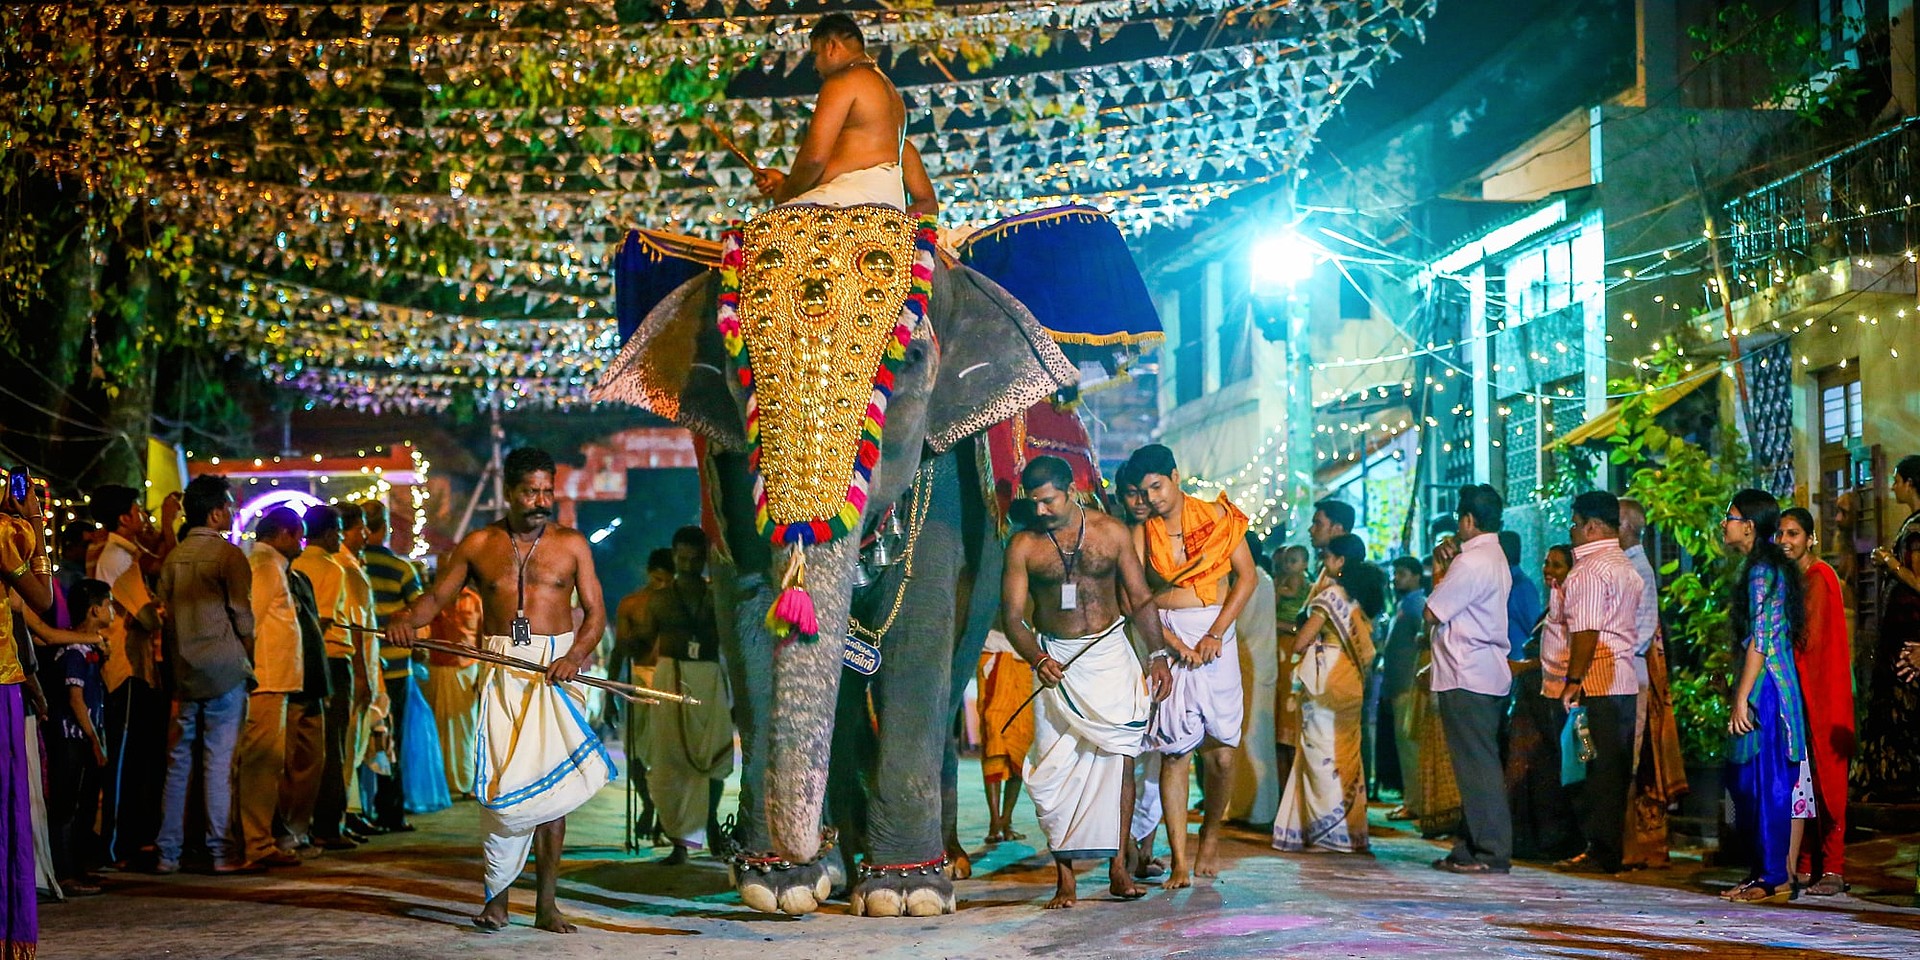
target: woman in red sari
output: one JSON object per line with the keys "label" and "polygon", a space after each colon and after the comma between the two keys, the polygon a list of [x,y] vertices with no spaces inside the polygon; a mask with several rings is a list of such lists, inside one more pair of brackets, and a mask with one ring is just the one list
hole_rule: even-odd
{"label": "woman in red sari", "polygon": [[1806,509],[1795,507],[1782,511],[1777,540],[1786,555],[1800,567],[1806,584],[1806,648],[1796,651],[1795,663],[1802,688],[1808,725],[1807,736],[1816,802],[1812,843],[1801,843],[1801,819],[1796,819],[1789,866],[1795,886],[1810,895],[1829,896],[1844,892],[1844,845],[1849,763],[1854,753],[1855,735],[1851,645],[1839,579],[1832,568],[1813,554],[1817,542],[1813,518]]}

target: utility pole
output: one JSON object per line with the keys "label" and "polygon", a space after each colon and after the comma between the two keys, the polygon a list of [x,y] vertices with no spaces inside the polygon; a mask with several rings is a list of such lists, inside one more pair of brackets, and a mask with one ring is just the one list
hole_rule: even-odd
{"label": "utility pole", "polygon": [[1287,422],[1286,445],[1287,499],[1289,514],[1287,534],[1289,539],[1297,539],[1310,525],[1317,464],[1315,457],[1314,427],[1315,421],[1311,351],[1309,342],[1308,301],[1297,284],[1287,297]]}

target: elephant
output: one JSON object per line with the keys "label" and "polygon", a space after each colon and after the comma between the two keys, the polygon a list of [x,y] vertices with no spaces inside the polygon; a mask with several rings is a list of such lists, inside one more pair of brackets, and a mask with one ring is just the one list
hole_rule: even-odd
{"label": "elephant", "polygon": [[[865,501],[850,532],[805,549],[805,579],[820,626],[818,643],[783,641],[768,627],[767,616],[781,592],[780,553],[760,529],[753,458],[747,436],[748,393],[715,320],[722,299],[721,274],[707,271],[688,280],[649,309],[595,394],[633,402],[704,437],[710,455],[703,485],[723,535],[714,570],[715,592],[744,749],[734,882],[746,904],[764,912],[808,914],[844,885],[855,914],[885,916],[950,914],[955,907],[948,862],[952,817],[952,720],[997,596],[999,541],[991,536],[969,438],[1076,383],[1078,372],[1027,308],[993,281],[966,266],[935,259],[924,323],[914,328],[894,377]],[[862,592],[861,541],[891,510],[904,519],[907,558]],[[878,671],[869,679],[843,668],[843,626],[855,612],[871,627],[885,626]],[[823,824],[831,780],[839,843],[865,855],[857,875]],[[985,581],[995,589],[973,592],[970,584]]]}

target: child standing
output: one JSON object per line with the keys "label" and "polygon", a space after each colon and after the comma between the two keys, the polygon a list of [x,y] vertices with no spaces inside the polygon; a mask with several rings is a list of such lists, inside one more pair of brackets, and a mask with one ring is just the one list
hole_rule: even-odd
{"label": "child standing", "polygon": [[[88,896],[101,893],[96,878],[88,872],[96,860],[98,841],[93,832],[107,759],[101,734],[106,693],[101,668],[105,653],[103,643],[58,646],[46,686],[50,724],[47,744],[50,756],[49,831],[56,874],[63,891],[70,896]],[[74,632],[99,636],[113,617],[110,587],[104,582],[90,579],[79,581],[69,596],[69,609],[80,616]]]}

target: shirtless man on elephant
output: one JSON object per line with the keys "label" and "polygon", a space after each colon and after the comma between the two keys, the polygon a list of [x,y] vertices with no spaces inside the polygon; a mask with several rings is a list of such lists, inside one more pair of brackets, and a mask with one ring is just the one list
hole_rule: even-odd
{"label": "shirtless man on elephant", "polygon": [[904,210],[911,216],[937,213],[938,202],[918,151],[905,138],[906,109],[900,94],[868,53],[860,29],[849,15],[836,13],[822,16],[811,30],[810,47],[823,86],[791,172],[760,168],[753,172],[759,194],[778,203],[816,203],[833,207],[876,202]]}

